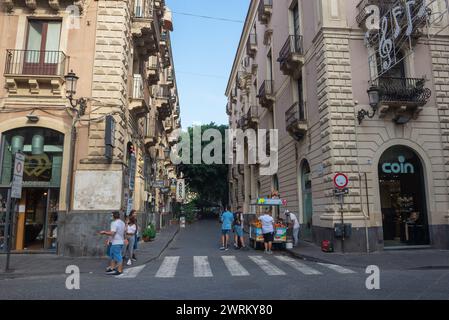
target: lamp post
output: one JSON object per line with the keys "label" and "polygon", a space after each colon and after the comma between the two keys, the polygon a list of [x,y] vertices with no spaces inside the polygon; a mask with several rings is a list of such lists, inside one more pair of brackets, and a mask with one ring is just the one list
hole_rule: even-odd
{"label": "lamp post", "polygon": [[373,85],[367,91],[369,99],[369,104],[373,111],[372,115],[371,113],[370,115],[369,111],[363,109],[358,111],[357,119],[358,119],[360,125],[361,123],[365,117],[372,118],[373,118],[376,112],[377,112],[378,106],[380,102],[380,91],[378,87]]}
{"label": "lamp post", "polygon": [[[87,107],[87,100],[83,98],[74,99],[74,95],[76,94],[77,82],[80,78],[71,70],[68,74],[64,76],[65,81],[66,85],[66,96],[69,101],[71,106],[75,111],[77,115],[72,122],[71,134],[70,151],[70,155],[68,180],[66,192],[66,209],[67,215],[70,211],[71,207],[71,197],[73,176],[74,164],[75,148],[77,136],[76,125],[80,117],[84,115]],[[76,108],[79,107],[79,110]]]}
{"label": "lamp post", "polygon": [[87,103],[86,99],[82,98],[75,99],[74,96],[76,93],[77,82],[79,78],[72,70],[65,76],[64,77],[66,84],[66,96],[69,100],[72,107],[76,109],[77,106],[79,106],[79,111],[77,110],[79,114],[79,116],[83,116],[87,107]]}

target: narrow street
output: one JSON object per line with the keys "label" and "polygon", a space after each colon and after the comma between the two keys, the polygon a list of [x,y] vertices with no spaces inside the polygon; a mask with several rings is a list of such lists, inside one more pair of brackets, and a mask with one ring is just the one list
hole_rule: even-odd
{"label": "narrow street", "polygon": [[[60,274],[35,277],[31,276],[0,280],[0,299],[123,299],[127,300],[146,299],[208,300],[213,299],[237,300],[241,299],[258,300],[301,299],[449,299],[449,268],[443,268],[424,270],[402,270],[386,268],[385,271],[380,265],[380,290],[366,290],[365,281],[369,275],[365,273],[365,268],[341,265],[324,264],[293,258],[285,252],[276,251],[271,256],[255,249],[219,251],[220,224],[215,220],[203,220],[188,226],[180,231],[159,258],[127,269],[122,276],[116,277],[104,274],[103,270],[85,269],[81,268],[80,290],[66,290],[65,283],[67,276],[62,267]],[[145,257],[139,256],[139,262],[144,263]]]}

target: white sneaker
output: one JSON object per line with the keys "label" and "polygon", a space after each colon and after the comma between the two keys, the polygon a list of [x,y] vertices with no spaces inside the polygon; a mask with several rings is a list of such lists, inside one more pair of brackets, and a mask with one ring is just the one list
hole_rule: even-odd
{"label": "white sneaker", "polygon": [[128,266],[131,266],[132,265],[132,261],[129,259],[127,263]]}

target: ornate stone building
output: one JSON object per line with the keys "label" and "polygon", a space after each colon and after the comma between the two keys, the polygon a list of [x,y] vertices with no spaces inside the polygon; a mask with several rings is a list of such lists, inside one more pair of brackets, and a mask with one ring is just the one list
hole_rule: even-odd
{"label": "ornate stone building", "polygon": [[[132,209],[138,210],[141,226],[153,222],[159,228],[167,224],[172,208],[172,196],[170,187],[177,175],[176,168],[170,163],[168,153],[176,139],[169,134],[180,127],[180,113],[170,36],[173,29],[171,13],[163,0],[91,0],[79,1],[57,0],[3,0],[0,15],[0,64],[4,70],[0,78],[1,200],[5,205],[8,195],[14,152],[23,151],[26,156],[22,197],[18,202],[14,225],[13,247],[17,250],[55,250],[64,256],[103,255],[105,241],[96,233],[108,226],[112,209],[128,213]],[[64,76],[74,74],[79,78],[70,102],[67,97],[71,92],[70,79]],[[0,222],[0,235],[4,232],[5,212],[4,206]]]}
{"label": "ornate stone building", "polygon": [[[227,111],[232,128],[278,129],[279,135],[279,171],[273,176],[260,176],[260,165],[232,165],[229,170],[230,200],[233,206],[243,205],[246,213],[253,213],[257,210],[251,205],[258,197],[269,196],[273,190],[278,190],[282,199],[287,199],[287,209],[299,214],[302,239],[320,244],[323,239],[332,240],[338,251],[342,244],[334,229],[342,217],[338,198],[334,196],[333,176],[340,171],[349,177],[349,194],[344,197],[343,218],[348,225],[345,251],[373,251],[412,245],[449,249],[449,165],[447,120],[449,70],[447,48],[449,44],[447,1],[307,0],[252,0],[250,6],[226,92],[228,99]],[[374,13],[369,5],[378,5],[380,21],[377,29],[369,28]],[[284,219],[282,209],[275,215]]]}

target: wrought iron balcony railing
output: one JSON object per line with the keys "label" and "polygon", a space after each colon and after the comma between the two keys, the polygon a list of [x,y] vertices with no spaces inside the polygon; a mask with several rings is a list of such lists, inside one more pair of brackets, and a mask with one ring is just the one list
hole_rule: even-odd
{"label": "wrought iron balcony railing", "polygon": [[299,140],[304,137],[307,132],[308,127],[307,126],[307,122],[305,118],[305,112],[303,103],[296,102],[285,112],[286,129],[294,139]]}
{"label": "wrought iron balcony railing", "polygon": [[151,0],[134,0],[133,10],[132,15],[133,13],[133,18],[142,19],[152,19],[153,17],[153,1]]}
{"label": "wrought iron balcony railing", "polygon": [[424,87],[426,79],[422,78],[406,78],[382,76],[371,82],[371,86],[379,88],[380,102],[389,106],[422,106],[426,104],[431,96],[431,90]]}
{"label": "wrought iron balcony railing", "polygon": [[274,81],[270,80],[265,80],[260,87],[259,92],[259,97],[261,97],[272,96],[274,91],[273,89],[274,85]]}
{"label": "wrought iron balcony railing", "polygon": [[291,54],[298,54],[303,55],[303,37],[299,35],[290,35],[288,38],[280,51],[279,55],[278,62],[283,62],[287,60]]}
{"label": "wrought iron balcony railing", "polygon": [[296,75],[301,68],[304,63],[303,48],[303,37],[299,35],[290,35],[281,49],[277,60],[280,64],[280,67],[283,73],[287,75]]}
{"label": "wrought iron balcony railing", "polygon": [[249,36],[247,44],[247,53],[250,57],[254,58],[257,51],[257,35],[253,33],[252,32]]}
{"label": "wrought iron balcony railing", "polygon": [[61,51],[51,51],[29,50],[22,50],[8,49],[6,53],[6,58],[5,75],[23,75],[46,76],[58,76],[63,77],[65,73],[67,56]]}
{"label": "wrought iron balcony railing", "polygon": [[134,99],[144,99],[144,85],[142,76],[139,74],[135,74],[133,77],[133,81],[132,96],[130,96]]}
{"label": "wrought iron balcony railing", "polygon": [[273,0],[261,0],[259,1],[258,14],[258,19],[261,23],[266,24],[268,24],[268,22],[271,16],[272,8],[273,4]]}

